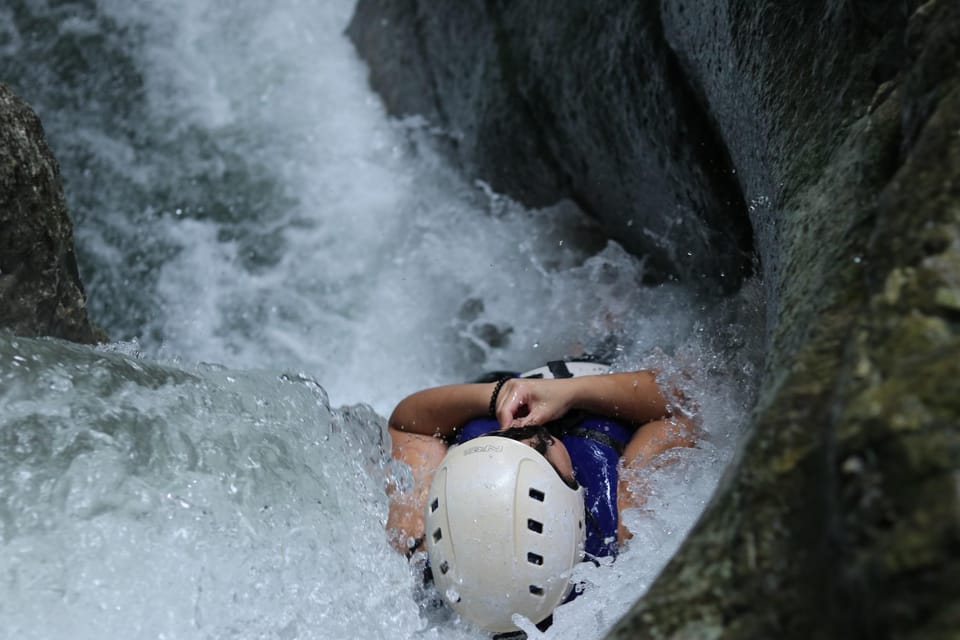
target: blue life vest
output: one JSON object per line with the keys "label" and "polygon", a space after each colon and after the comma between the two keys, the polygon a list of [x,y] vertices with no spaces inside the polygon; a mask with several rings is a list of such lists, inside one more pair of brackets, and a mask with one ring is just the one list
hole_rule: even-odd
{"label": "blue life vest", "polygon": [[[586,520],[585,551],[588,558],[613,556],[617,554],[618,513],[617,502],[618,474],[617,464],[623,449],[632,435],[632,430],[625,425],[605,417],[586,414],[573,425],[554,435],[560,439],[569,453],[577,482],[584,488]],[[456,438],[458,444],[499,429],[499,423],[494,418],[485,417],[474,419],[466,423],[459,431]]]}

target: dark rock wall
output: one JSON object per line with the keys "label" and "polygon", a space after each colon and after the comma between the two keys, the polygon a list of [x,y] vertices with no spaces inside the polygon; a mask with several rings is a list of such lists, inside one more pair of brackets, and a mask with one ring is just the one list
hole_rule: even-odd
{"label": "dark rock wall", "polygon": [[[747,202],[769,294],[771,326],[778,326],[778,336],[802,341],[805,333],[794,326],[811,327],[818,308],[808,304],[815,291],[824,291],[823,279],[838,264],[837,243],[823,240],[846,235],[847,214],[859,208],[863,198],[872,198],[879,182],[873,175],[866,182],[855,175],[863,163],[852,150],[843,148],[849,126],[869,109],[878,88],[897,74],[905,56],[906,5],[898,1],[869,4],[857,2],[803,3],[785,10],[768,3],[715,1],[690,6],[682,2],[662,2],[665,35],[730,154]],[[882,158],[871,171],[892,172]],[[823,170],[834,159],[830,172]]]}
{"label": "dark rock wall", "polygon": [[[569,3],[473,1],[468,11],[414,0],[361,0],[349,32],[371,67],[371,81],[394,114],[420,113],[452,134],[451,149],[467,171],[532,204],[568,195],[606,222],[611,233],[635,250],[653,254],[664,270],[689,279],[736,261],[751,245],[743,222],[749,219],[768,297],[768,350],[760,397],[738,459],[693,532],[648,593],[609,635],[619,638],[960,638],[960,335],[960,5],[954,0],[871,3],[855,0],[789,4],[735,0]],[[655,237],[668,236],[678,252],[672,256]]]}
{"label": "dark rock wall", "polygon": [[739,186],[710,122],[703,114],[663,38],[657,4],[580,0],[566,3],[473,1],[444,4],[403,0],[360,1],[348,32],[371,67],[371,82],[395,116],[419,114],[444,130],[451,150],[467,171],[489,182],[494,189],[536,206],[569,197],[598,219],[628,248],[647,257],[653,277],[677,276],[710,289],[733,289],[751,269],[752,238]]}
{"label": "dark rock wall", "polygon": [[[821,83],[806,82],[807,101],[822,100],[820,111],[803,111],[801,95],[779,113],[799,120],[810,136],[787,138],[778,174],[786,185],[778,207],[755,219],[775,232],[757,242],[781,265],[774,271],[774,324],[762,396],[740,461],[692,535],[647,596],[613,632],[612,637],[709,637],[956,638],[960,627],[960,498],[956,482],[960,468],[959,289],[960,276],[960,5],[934,1],[906,13],[896,4],[885,29],[872,26],[867,48],[857,49],[852,28],[830,35],[847,48],[834,52],[827,38],[809,52],[799,49],[786,58],[770,57],[771,73],[798,75],[813,62],[846,60],[851,78],[825,72]],[[805,31],[794,24],[771,32],[772,41],[814,42],[829,26],[812,21]],[[835,90],[844,101],[830,102]],[[891,59],[900,67],[891,75]]]}
{"label": "dark rock wall", "polygon": [[0,329],[5,328],[23,336],[55,336],[75,341],[91,343],[105,339],[104,333],[91,324],[87,316],[84,293],[77,269],[73,246],[72,225],[65,204],[58,165],[45,141],[40,121],[30,108],[4,85],[0,84]]}

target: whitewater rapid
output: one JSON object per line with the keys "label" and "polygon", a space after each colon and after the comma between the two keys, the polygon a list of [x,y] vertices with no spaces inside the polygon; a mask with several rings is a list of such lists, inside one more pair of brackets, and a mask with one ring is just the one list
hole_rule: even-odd
{"label": "whitewater rapid", "polygon": [[655,365],[696,400],[705,431],[702,442],[650,480],[651,497],[645,512],[627,514],[636,538],[613,566],[579,570],[586,594],[558,611],[549,638],[599,638],[650,584],[705,505],[733,452],[751,405],[763,332],[760,286],[752,282],[734,299],[706,302],[676,283],[644,287],[644,261],[621,250],[570,203],[532,211],[463,178],[432,150],[433,137],[454,135],[417,119],[391,120],[365,83],[366,70],[343,35],[353,2],[171,0],[161,3],[97,0],[62,3],[16,0],[0,11],[0,72],[37,109],[62,169],[92,315],[116,341],[98,349],[0,336],[0,638],[484,638],[458,622],[421,616],[414,595],[415,578],[383,539],[384,418],[403,395],[424,386],[470,379],[487,369],[526,368],[582,351],[604,353],[618,370]]}

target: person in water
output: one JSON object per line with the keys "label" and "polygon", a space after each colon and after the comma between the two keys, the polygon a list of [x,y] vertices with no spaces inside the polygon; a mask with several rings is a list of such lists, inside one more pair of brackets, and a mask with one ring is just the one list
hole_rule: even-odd
{"label": "person in water", "polygon": [[409,466],[413,476],[405,482],[393,477],[388,483],[389,512],[386,527],[391,545],[409,557],[426,548],[433,577],[441,594],[458,613],[481,628],[495,633],[516,631],[513,614],[521,614],[536,624],[549,620],[554,608],[571,597],[570,571],[580,561],[616,555],[619,546],[631,537],[619,514],[625,509],[642,505],[646,497],[629,486],[630,473],[650,466],[658,455],[674,447],[694,446],[696,426],[692,417],[680,407],[684,398],[680,390],[663,388],[652,370],[611,373],[605,364],[555,362],[523,374],[498,375],[494,381],[432,387],[407,396],[394,409],[388,421],[392,458]]}

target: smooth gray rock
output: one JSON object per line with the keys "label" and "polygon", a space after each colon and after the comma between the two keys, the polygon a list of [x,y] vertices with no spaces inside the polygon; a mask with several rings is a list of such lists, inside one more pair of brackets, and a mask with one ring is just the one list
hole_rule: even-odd
{"label": "smooth gray rock", "polygon": [[467,172],[527,204],[537,206],[569,197],[604,224],[610,234],[632,251],[645,256],[653,277],[678,277],[709,290],[734,290],[751,268],[751,231],[736,178],[711,123],[700,107],[663,38],[655,2],[628,3],[617,0],[576,0],[564,3],[467,0],[451,4],[411,0],[362,0],[347,31],[370,66],[370,81],[394,116],[420,115],[447,132],[443,142]]}
{"label": "smooth gray rock", "polygon": [[90,323],[86,310],[85,294],[80,280],[73,248],[72,225],[65,204],[58,165],[45,141],[40,121],[30,107],[4,85],[0,83],[0,326],[22,336],[53,336],[79,342],[90,343],[106,340],[105,334]]}

